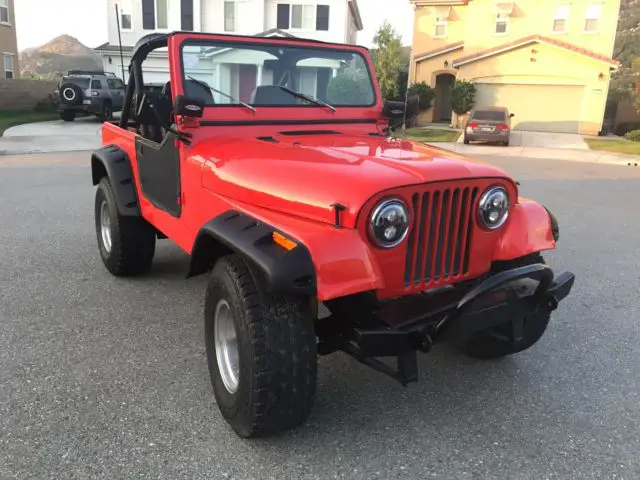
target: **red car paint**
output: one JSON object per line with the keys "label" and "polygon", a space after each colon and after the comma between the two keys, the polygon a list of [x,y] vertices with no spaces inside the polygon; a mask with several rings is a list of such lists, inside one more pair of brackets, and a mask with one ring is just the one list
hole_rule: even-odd
{"label": "red car paint", "polygon": [[[382,102],[377,83],[374,78],[377,100],[373,107],[339,107],[335,113],[326,108],[260,107],[255,113],[240,106],[205,108],[201,122],[225,120],[292,121],[294,125],[200,126],[184,129],[193,135],[191,147],[179,142],[182,194],[181,198],[182,212],[178,218],[156,208],[143,197],[135,165],[133,170],[143,217],[187,252],[191,254],[197,233],[206,222],[231,208],[240,211],[272,225],[307,247],[313,259],[317,276],[317,297],[322,301],[373,289],[380,298],[391,298],[476,277],[488,271],[492,261],[510,259],[555,247],[548,215],[543,207],[529,200],[519,202],[516,184],[508,175],[496,167],[437,148],[383,136]],[[410,253],[407,239],[396,248],[384,250],[375,247],[367,237],[367,220],[377,201],[389,195],[401,197],[417,217],[412,198],[434,190],[476,188],[479,192],[470,208],[478,208],[479,197],[484,189],[496,183],[508,189],[512,203],[507,223],[496,231],[485,231],[475,221],[468,225],[454,225],[445,233],[453,239],[464,236],[468,253],[468,270],[454,274],[441,265],[438,279],[414,281],[418,249],[417,238]],[[177,34],[170,37],[171,78],[174,96],[183,93],[180,64],[180,44],[187,38],[216,39],[212,35]],[[105,122],[103,126],[103,143],[119,145],[135,163],[134,133]],[[311,120],[318,122],[339,119],[357,119],[371,123],[295,125],[295,121]],[[343,229],[334,228],[335,213],[330,206],[337,202],[347,207],[341,218]],[[238,41],[274,43],[280,41],[272,38],[236,37]],[[362,47],[344,46],[339,48],[360,52],[373,70],[368,52]],[[282,135],[288,131],[319,131],[325,133]],[[257,139],[271,135],[276,142]],[[449,258],[450,271],[456,258]],[[410,256],[413,263],[406,268]]]}

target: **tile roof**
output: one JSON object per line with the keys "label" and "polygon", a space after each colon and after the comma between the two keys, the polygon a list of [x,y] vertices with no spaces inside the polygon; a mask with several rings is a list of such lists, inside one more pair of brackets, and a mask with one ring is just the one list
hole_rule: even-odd
{"label": "tile roof", "polygon": [[457,67],[464,64],[473,62],[484,58],[502,53],[523,46],[533,43],[541,43],[550,45],[565,49],[594,59],[608,64],[614,67],[618,66],[619,62],[609,57],[574,45],[566,42],[539,35],[531,35],[526,37],[469,55],[458,58],[453,61],[453,66]]}
{"label": "tile roof", "polygon": [[464,41],[458,41],[460,42],[451,43],[437,48],[429,51],[414,55],[414,61],[418,62],[426,59],[435,57],[442,54],[464,48]]}

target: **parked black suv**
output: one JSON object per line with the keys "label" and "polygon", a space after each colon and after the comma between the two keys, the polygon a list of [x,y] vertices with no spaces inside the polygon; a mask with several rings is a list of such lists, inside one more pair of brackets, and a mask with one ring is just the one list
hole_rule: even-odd
{"label": "parked black suv", "polygon": [[124,82],[113,74],[102,71],[92,71],[72,70],[61,78],[57,92],[59,96],[58,110],[62,119],[69,122],[73,121],[77,115],[96,115],[101,122],[112,120],[114,111],[121,111],[124,99],[125,87]]}

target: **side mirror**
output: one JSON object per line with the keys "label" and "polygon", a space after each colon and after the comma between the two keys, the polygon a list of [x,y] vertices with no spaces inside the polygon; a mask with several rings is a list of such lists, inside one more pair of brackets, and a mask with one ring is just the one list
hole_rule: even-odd
{"label": "side mirror", "polygon": [[512,118],[516,115],[512,113],[508,116],[511,118]]}
{"label": "side mirror", "polygon": [[186,117],[195,118],[201,118],[203,115],[204,103],[201,99],[190,97],[186,97],[182,95],[178,95],[175,100],[174,114]]}
{"label": "side mirror", "polygon": [[405,112],[405,103],[401,101],[386,101],[384,104],[382,114],[385,117],[391,119],[403,119]]}

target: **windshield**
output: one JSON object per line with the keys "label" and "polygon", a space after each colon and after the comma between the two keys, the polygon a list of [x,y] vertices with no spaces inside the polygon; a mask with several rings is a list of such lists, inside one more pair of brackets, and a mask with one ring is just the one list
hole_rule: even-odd
{"label": "windshield", "polygon": [[215,42],[203,40],[185,42],[182,48],[183,81],[186,95],[200,98],[208,106],[250,105],[259,108],[263,106],[276,107],[309,106],[318,108],[329,107],[366,107],[375,105],[375,94],[370,72],[365,59],[358,53],[333,49],[300,47],[296,46]]}
{"label": "windshield", "polygon": [[504,111],[490,110],[485,111],[476,111],[473,115],[472,120],[488,121],[505,121],[506,116]]}

